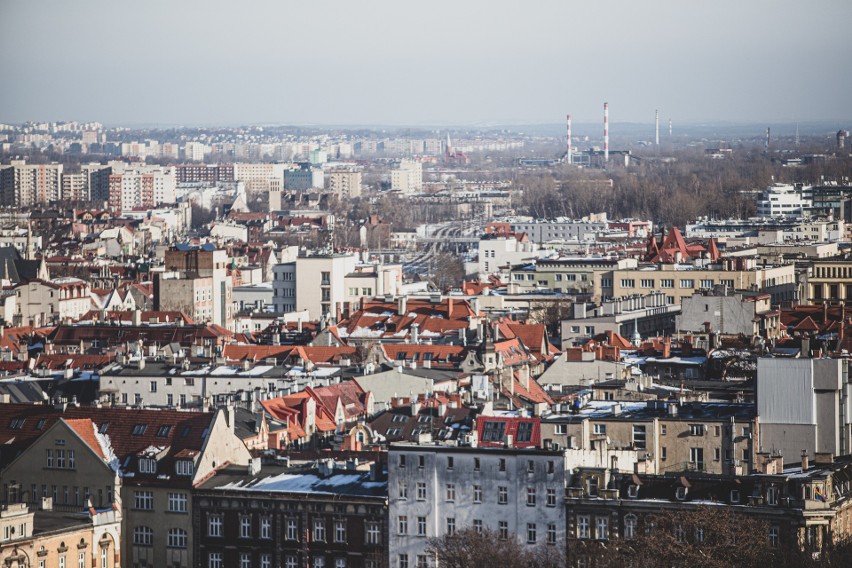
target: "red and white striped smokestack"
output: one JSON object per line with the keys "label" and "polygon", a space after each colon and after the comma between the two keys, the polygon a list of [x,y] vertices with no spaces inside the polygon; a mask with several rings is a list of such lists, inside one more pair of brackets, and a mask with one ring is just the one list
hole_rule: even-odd
{"label": "red and white striped smokestack", "polygon": [[571,116],[569,113],[567,116],[567,164],[573,164],[572,149],[572,139],[571,120]]}
{"label": "red and white striped smokestack", "polygon": [[604,104],[604,149],[605,161],[608,162],[609,156],[609,141],[608,118],[608,104],[606,101]]}

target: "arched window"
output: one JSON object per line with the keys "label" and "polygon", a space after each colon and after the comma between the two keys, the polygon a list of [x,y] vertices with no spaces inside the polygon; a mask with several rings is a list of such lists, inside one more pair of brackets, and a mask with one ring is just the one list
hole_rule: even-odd
{"label": "arched window", "polygon": [[186,530],[179,528],[171,528],[168,533],[168,537],[167,546],[170,548],[187,548],[188,534]]}
{"label": "arched window", "polygon": [[631,540],[635,538],[636,534],[637,519],[636,515],[632,514],[627,514],[624,519],[624,538],[627,540]]}

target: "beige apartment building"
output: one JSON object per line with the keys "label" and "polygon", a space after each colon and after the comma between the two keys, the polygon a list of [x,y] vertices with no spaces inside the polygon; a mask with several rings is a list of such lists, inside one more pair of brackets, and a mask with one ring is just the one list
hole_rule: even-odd
{"label": "beige apartment building", "polygon": [[0,565],[7,567],[24,568],[51,568],[63,566],[69,568],[116,568],[120,565],[121,515],[120,510],[110,509],[98,511],[88,510],[88,515],[65,513],[53,510],[49,499],[44,499],[37,511],[23,502],[5,505],[0,513]]}
{"label": "beige apartment building", "polygon": [[232,277],[227,273],[227,253],[223,250],[202,247],[187,249],[165,251],[165,271],[157,276],[154,281],[155,309],[167,311],[183,311],[198,322],[209,322],[233,330],[234,317]]}
{"label": "beige apartment building", "polygon": [[247,193],[258,192],[269,192],[270,180],[283,180],[284,176],[284,171],[291,168],[289,164],[253,163],[236,163],[234,166],[234,180],[244,182]]}
{"label": "beige apartment building", "polygon": [[804,297],[802,302],[812,304],[846,304],[847,300],[852,300],[852,259],[847,259],[843,257],[838,257],[831,259],[814,260],[809,268],[804,286]]}
{"label": "beige apartment building", "polygon": [[0,440],[10,448],[9,454],[15,458],[3,460],[2,479],[5,503],[27,503],[36,505],[46,498],[52,501],[54,509],[69,512],[85,511],[89,500],[96,509],[115,507],[121,511],[121,536],[112,549],[121,551],[121,565],[130,568],[152,567],[189,568],[193,565],[191,488],[223,464],[248,465],[251,455],[234,431],[234,409],[221,409],[214,413],[195,413],[161,410],[6,404],[0,406],[0,420],[11,428]]}
{"label": "beige apartment building", "polygon": [[64,321],[77,319],[92,309],[92,302],[89,283],[76,278],[62,278],[51,280],[34,280],[27,282],[23,282],[14,288],[15,296],[15,308],[14,321],[16,325],[31,325],[36,327],[60,323]]}
{"label": "beige apartment building", "polygon": [[564,293],[574,292],[592,295],[592,301],[598,302],[604,297],[613,297],[611,282],[613,272],[619,270],[625,271],[634,270],[638,267],[638,262],[631,258],[616,259],[584,257],[585,258],[553,259],[541,259],[527,265],[513,266],[509,274],[509,288],[511,293],[528,292],[534,290],[547,290]]}
{"label": "beige apartment building", "polygon": [[651,291],[662,291],[670,304],[680,303],[700,290],[711,289],[715,286],[725,286],[730,289],[765,293],[771,295],[773,304],[796,300],[798,296],[798,287],[794,264],[776,266],[746,267],[742,269],[696,268],[689,266],[669,264],[643,266],[638,268],[613,270],[610,275],[603,275],[601,279],[601,291],[604,297],[622,297],[638,294],[646,294]]}
{"label": "beige apartment building", "polygon": [[361,196],[362,173],[359,169],[353,168],[335,168],[325,171],[325,183],[329,191],[341,198],[351,198]]}
{"label": "beige apartment building", "polygon": [[700,471],[719,474],[748,474],[751,470],[756,445],[757,421],[753,405],[692,402],[683,404],[660,401],[634,402],[615,402],[595,402],[593,410],[576,415],[553,415],[542,419],[541,434],[543,442],[569,448],[606,450],[633,449],[644,453],[646,463],[642,463],[642,471],[661,473],[669,471]]}

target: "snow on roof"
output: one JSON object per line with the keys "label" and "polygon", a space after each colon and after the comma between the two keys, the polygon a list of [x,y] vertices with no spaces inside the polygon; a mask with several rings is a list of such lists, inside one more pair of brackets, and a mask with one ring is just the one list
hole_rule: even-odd
{"label": "snow on roof", "polygon": [[111,445],[110,439],[107,434],[103,434],[98,430],[98,426],[93,422],[92,423],[94,433],[103,454],[108,465],[114,472],[118,473],[120,469],[120,463]]}
{"label": "snow on roof", "polygon": [[246,483],[242,480],[219,487],[219,489],[254,491],[258,490],[303,493],[340,493],[346,486],[355,486],[369,492],[374,489],[379,489],[386,486],[386,482],[378,482],[365,480],[365,475],[361,473],[347,473],[337,474],[324,478],[314,474],[293,474],[284,473],[250,481]]}

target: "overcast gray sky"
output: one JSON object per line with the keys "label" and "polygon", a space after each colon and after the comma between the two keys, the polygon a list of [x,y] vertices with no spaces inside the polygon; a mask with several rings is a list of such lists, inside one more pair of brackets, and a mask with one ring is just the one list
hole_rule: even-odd
{"label": "overcast gray sky", "polygon": [[852,17],[851,0],[714,0],[604,1],[403,0],[297,1],[277,0],[149,0],[130,2],[114,0],[0,0],[0,121],[49,120],[97,120],[110,124],[221,124],[230,123],[353,124],[430,124],[559,123],[569,111],[577,121],[598,121],[604,100],[610,103],[611,121],[651,122],[658,107],[664,120],[784,121],[850,118],[852,83],[849,34]]}

